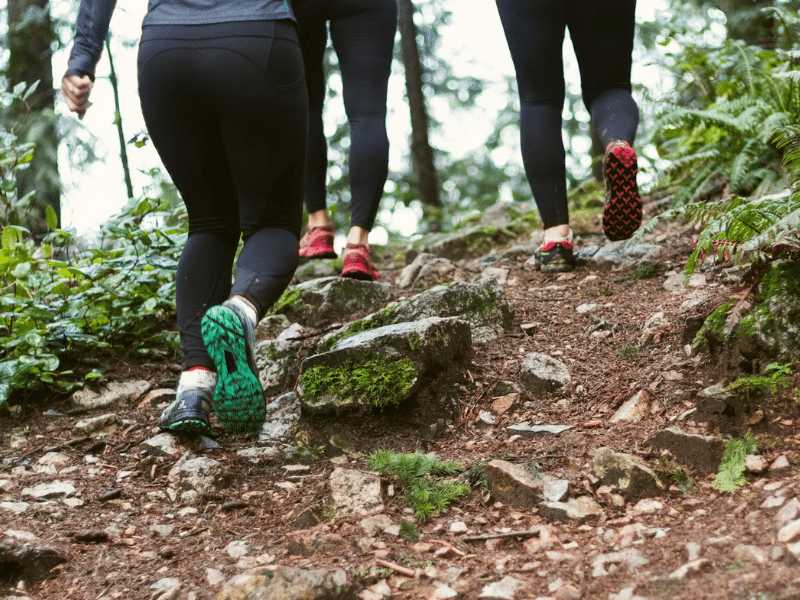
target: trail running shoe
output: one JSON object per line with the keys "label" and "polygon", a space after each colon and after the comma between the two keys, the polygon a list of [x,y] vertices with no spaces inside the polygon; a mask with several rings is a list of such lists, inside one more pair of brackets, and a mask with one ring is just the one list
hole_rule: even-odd
{"label": "trail running shoe", "polygon": [[165,408],[158,419],[158,428],[172,433],[190,435],[204,435],[212,438],[213,433],[209,424],[209,415],[213,408],[213,391],[209,388],[179,388],[176,399]]}
{"label": "trail running shoe", "polygon": [[380,277],[379,272],[374,268],[369,247],[362,244],[348,244],[345,248],[343,254],[343,268],[341,276],[367,281],[372,281]]}
{"label": "trail running shoe", "polygon": [[265,420],[265,399],[259,379],[254,356],[255,336],[254,327],[240,309],[232,304],[224,303],[210,308],[203,317],[201,324],[202,336],[209,354],[216,367],[218,379],[214,397],[214,410],[222,425],[228,432],[241,434],[257,432]]}
{"label": "trail running shoe", "polygon": [[309,230],[300,241],[299,256],[302,258],[313,259],[336,258],[337,256],[333,248],[334,234],[334,229],[331,227],[316,227]]}
{"label": "trail running shoe", "polygon": [[539,258],[540,270],[544,272],[563,272],[572,271],[575,267],[575,260],[573,252],[573,245],[570,239],[554,241],[545,240],[542,244],[539,251]]}
{"label": "trail running shoe", "polygon": [[610,143],[604,158],[604,179],[606,191],[605,206],[603,217],[603,230],[608,239],[614,241],[629,239],[642,223],[642,204],[636,180],[638,169],[637,156],[633,149],[624,140]]}

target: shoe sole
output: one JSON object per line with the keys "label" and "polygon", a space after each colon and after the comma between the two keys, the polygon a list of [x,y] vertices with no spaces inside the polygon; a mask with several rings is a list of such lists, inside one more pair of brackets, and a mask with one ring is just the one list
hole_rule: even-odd
{"label": "shoe sole", "polygon": [[184,419],[175,422],[167,426],[160,426],[160,429],[174,434],[195,435],[203,435],[207,437],[213,437],[213,433],[209,425],[201,420],[197,419]]}
{"label": "shoe sole", "polygon": [[313,254],[309,253],[304,255],[303,254],[299,255],[299,259],[333,259],[337,258],[337,254],[334,252],[324,251],[326,252],[316,253]]}
{"label": "shoe sole", "polygon": [[606,181],[608,197],[603,214],[603,229],[606,236],[609,240],[614,241],[629,239],[640,226],[642,219],[642,204],[636,181],[636,177],[638,169],[636,156],[633,150],[626,146],[619,146],[611,151],[606,159],[605,165]]}
{"label": "shoe sole", "polygon": [[358,280],[365,281],[372,281],[376,278],[373,275],[365,271],[356,269],[352,269],[347,271],[342,270],[341,276]]}
{"label": "shoe sole", "polygon": [[265,419],[265,401],[262,387],[256,374],[251,368],[248,359],[244,328],[237,315],[229,308],[220,305],[210,308],[202,319],[201,328],[203,339],[209,354],[216,367],[218,378],[214,399],[214,410],[224,429],[231,433],[253,433],[259,430]]}

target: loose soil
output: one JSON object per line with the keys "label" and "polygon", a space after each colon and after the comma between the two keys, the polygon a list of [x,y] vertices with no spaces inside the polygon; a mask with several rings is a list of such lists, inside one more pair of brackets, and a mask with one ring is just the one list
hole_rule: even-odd
{"label": "loose soil", "polygon": [[[145,464],[138,459],[138,443],[156,434],[159,408],[134,402],[114,409],[122,425],[104,437],[75,438],[74,423],[93,414],[74,414],[68,397],[41,397],[0,415],[0,457],[14,465],[33,465],[46,452],[56,450],[69,456],[75,469],[67,475],[28,474],[24,479],[13,478],[15,489],[0,494],[0,501],[23,501],[22,488],[57,479],[72,479],[84,504],[74,509],[58,502],[55,510],[30,510],[19,517],[4,511],[0,530],[28,531],[70,557],[44,581],[19,584],[10,565],[0,565],[7,595],[45,600],[158,597],[149,586],[163,577],[176,577],[184,583],[178,598],[213,599],[221,588],[207,583],[207,568],[220,569],[227,579],[240,571],[225,550],[231,541],[246,541],[251,555],[273,564],[311,568],[342,568],[362,589],[386,579],[394,599],[428,600],[434,592],[431,566],[441,575],[453,566],[464,570],[454,586],[465,600],[477,599],[484,586],[509,574],[526,584],[518,598],[552,597],[551,584],[559,580],[580,590],[581,598],[605,600],[626,587],[636,586],[636,594],[648,599],[749,598],[800,598],[800,567],[775,559],[767,567],[733,557],[730,549],[705,544],[710,538],[730,536],[738,543],[772,548],[775,532],[769,511],[759,510],[768,476],[748,474],[748,485],[735,494],[720,494],[712,485],[713,477],[683,469],[647,448],[643,443],[660,429],[678,424],[689,432],[707,433],[708,426],[677,419],[695,405],[699,391],[720,380],[710,360],[688,356],[684,348],[701,319],[730,296],[735,283],[721,268],[706,272],[709,302],[689,313],[679,309],[687,294],[672,294],[663,288],[666,273],[682,269],[696,236],[692,228],[671,226],[653,235],[668,249],[654,272],[623,270],[594,271],[583,265],[570,274],[546,274],[523,267],[523,261],[497,264],[510,269],[505,291],[514,315],[513,329],[501,339],[476,349],[473,363],[461,380],[402,409],[347,417],[303,417],[300,440],[317,455],[307,475],[295,479],[279,464],[254,464],[235,454],[254,440],[218,432],[219,449],[208,454],[232,473],[231,483],[219,500],[201,505],[197,514],[178,516],[181,506],[148,503],[147,492],[167,489],[167,473],[178,457]],[[471,469],[498,458],[535,467],[542,472],[570,481],[570,495],[595,495],[597,484],[590,469],[594,451],[604,446],[635,455],[665,473],[669,491],[659,499],[667,508],[656,514],[633,515],[631,502],[622,508],[604,505],[604,516],[587,524],[553,523],[550,530],[575,558],[575,562],[525,552],[521,539],[510,537],[493,545],[464,539],[465,535],[528,530],[546,523],[536,510],[522,511],[496,503],[479,483],[464,501],[421,525],[418,543],[382,534],[369,548],[357,543],[364,535],[355,518],[325,518],[329,501],[328,476],[337,465],[363,470],[365,455],[383,447],[399,452],[427,451]],[[522,399],[488,426],[480,418],[517,378],[522,358],[535,351],[562,359],[571,369],[572,382],[550,395]],[[800,495],[797,446],[800,421],[791,400],[772,402],[769,422],[761,426],[759,453],[769,460],[785,453],[793,467],[783,481],[787,496]],[[636,541],[635,546],[650,562],[636,571],[621,569],[604,577],[592,577],[592,559],[614,550],[614,539],[600,532],[617,532],[630,522],[666,529],[666,536]],[[121,352],[114,356],[80,357],[97,361],[108,381],[148,380],[154,389],[176,384],[176,356],[156,361]],[[640,390],[648,390],[654,399],[648,417],[636,423],[610,423],[616,408]],[[698,542],[711,565],[697,577],[674,581],[660,580],[688,561],[685,542]],[[559,436],[513,437],[506,427],[519,422],[573,425]],[[659,311],[669,320],[645,349],[638,346],[643,323]],[[385,512],[396,523],[413,518],[387,487]],[[106,539],[100,533],[124,512],[124,534]],[[334,534],[341,542],[303,553],[317,537]],[[150,532],[152,524],[174,524],[174,535],[165,539]],[[377,558],[418,572],[415,578],[378,565]],[[469,534],[450,532],[453,522],[467,523]],[[602,307],[582,315],[575,308],[589,302]],[[384,266],[384,278],[390,281],[398,273]],[[95,456],[100,462],[87,465],[86,456]],[[114,489],[120,497],[102,501]],[[466,265],[476,277],[481,269]]]}

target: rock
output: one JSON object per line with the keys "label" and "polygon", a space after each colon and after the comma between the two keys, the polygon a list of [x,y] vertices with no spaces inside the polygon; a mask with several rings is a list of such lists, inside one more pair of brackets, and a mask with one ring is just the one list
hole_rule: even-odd
{"label": "rock", "polygon": [[329,412],[347,408],[396,406],[418,393],[425,384],[440,377],[455,376],[454,370],[465,364],[473,356],[469,324],[458,319],[432,317],[415,322],[395,324],[367,331],[338,341],[330,351],[312,356],[303,361],[298,389],[304,409],[317,412]]}
{"label": "rock", "polygon": [[362,520],[358,522],[358,526],[363,530],[366,536],[373,537],[387,528],[392,525],[392,520],[388,515],[380,514]]}
{"label": "rock", "polygon": [[643,328],[638,341],[639,347],[645,347],[655,342],[658,342],[662,333],[668,328],[670,324],[666,317],[664,312],[657,312],[649,317]]}
{"label": "rock", "polygon": [[733,548],[733,554],[734,560],[741,562],[748,562],[760,565],[764,565],[770,562],[770,557],[765,550],[757,546],[740,544]]}
{"label": "rock", "polygon": [[666,428],[644,443],[655,450],[668,450],[673,457],[679,462],[704,473],[714,473],[718,472],[724,449],[724,443],[721,439],[713,437],[687,433],[674,428]]}
{"label": "rock", "polygon": [[337,516],[364,515],[375,512],[383,508],[381,493],[380,477],[374,473],[366,473],[358,471],[336,468],[331,475],[329,481]]}
{"label": "rock", "polygon": [[712,562],[707,559],[698,559],[698,560],[685,564],[673,572],[668,577],[668,579],[675,580],[683,580],[688,579],[709,569],[713,568]]}
{"label": "rock", "polygon": [[637,515],[642,514],[657,514],[662,513],[665,509],[665,505],[659,501],[645,498],[637,502],[632,509],[632,513]]}
{"label": "rock", "polygon": [[800,500],[797,498],[793,498],[783,506],[776,514],[774,518],[777,527],[780,528],[792,521],[800,517]]}
{"label": "rock", "polygon": [[487,484],[492,497],[499,501],[519,509],[528,509],[532,508],[542,501],[559,501],[568,493],[568,481],[560,480],[548,475],[534,475],[520,466],[501,460],[493,460],[486,465]]}
{"label": "rock", "polygon": [[87,388],[75,392],[72,396],[72,401],[77,407],[87,410],[99,410],[120,403],[135,403],[144,394],[150,389],[150,383],[146,381],[133,381],[123,383],[113,382],[101,388],[97,391]]}
{"label": "rock", "polygon": [[782,543],[786,543],[794,541],[800,537],[800,520],[796,520],[788,523],[779,530],[777,536],[777,540]]}
{"label": "rock", "polygon": [[278,397],[266,406],[266,420],[259,433],[259,444],[272,444],[288,441],[301,417],[301,404],[299,396],[296,392],[289,392]]}
{"label": "rock", "polygon": [[[262,339],[273,339],[277,337],[285,330],[291,326],[291,322],[285,315],[279,314],[269,315],[260,321],[256,329],[257,338]],[[328,274],[333,275],[334,273]]]}
{"label": "rock", "polygon": [[112,413],[84,419],[76,423],[73,429],[73,434],[77,437],[90,435],[99,431],[110,432],[116,428],[117,418],[115,414]]}
{"label": "rock", "polygon": [[218,462],[207,457],[191,458],[183,457],[170,471],[168,478],[171,482],[178,482],[180,489],[183,493],[181,503],[185,505],[193,505],[197,500],[214,499],[219,498],[223,489],[227,486],[230,476],[227,470]]}
{"label": "rock", "polygon": [[538,537],[530,537],[523,542],[523,547],[527,554],[534,555],[551,549],[558,541],[551,533],[548,527],[541,526],[534,528],[539,533]]}
{"label": "rock", "polygon": [[630,500],[648,498],[663,493],[664,487],[657,475],[634,456],[622,453],[617,453],[606,447],[598,449],[595,453],[593,463],[594,473],[602,484],[616,487],[625,498]]}
{"label": "rock", "polygon": [[248,547],[246,542],[240,540],[238,541],[232,541],[226,546],[225,551],[230,557],[236,560],[247,555],[249,551]]}
{"label": "rock", "polygon": [[632,548],[629,548],[618,552],[603,554],[595,558],[592,563],[593,570],[592,577],[602,577],[610,575],[609,566],[623,567],[631,571],[634,571],[648,563],[648,559],[643,556],[636,550]]}
{"label": "rock", "polygon": [[539,353],[532,353],[525,356],[520,367],[519,380],[528,396],[534,397],[551,392],[563,386],[571,381],[568,367],[563,363],[549,356]]}
{"label": "rock", "polygon": [[391,286],[387,283],[361,281],[350,278],[337,276],[308,281],[289,288],[276,303],[272,310],[273,314],[282,314],[292,321],[305,326],[321,327],[338,319],[351,318],[355,314],[377,310],[391,300]]}
{"label": "rock", "polygon": [[759,474],[763,472],[768,468],[768,464],[766,460],[762,456],[758,455],[747,455],[745,458],[745,467],[746,471],[752,473]]}
{"label": "rock", "polygon": [[355,321],[322,339],[317,347],[320,352],[331,349],[337,341],[361,332],[388,325],[418,321],[431,317],[456,317],[469,323],[473,344],[483,344],[498,338],[511,328],[512,320],[511,310],[502,289],[496,282],[490,280],[473,283],[455,282],[449,285],[438,286],[391,305],[360,320]]}
{"label": "rock", "polygon": [[[450,233],[427,236],[418,250],[454,261],[480,257],[497,248],[502,248],[515,240],[519,232],[510,227],[501,227],[476,225]],[[528,225],[522,225],[519,230],[528,229]]]}
{"label": "rock", "polygon": [[667,291],[674,294],[682,293],[685,289],[685,283],[686,279],[684,273],[676,273],[670,275],[666,278],[662,287]]}
{"label": "rock", "polygon": [[0,540],[0,565],[3,565],[3,579],[13,581],[20,580],[29,582],[42,580],[50,576],[53,569],[59,565],[69,561],[68,555],[51,546],[34,542],[24,542],[7,538]]}
{"label": "rock", "polygon": [[620,406],[608,422],[615,423],[623,421],[630,422],[638,422],[650,413],[650,403],[652,396],[647,390],[640,390],[633,396]]}
{"label": "rock", "polygon": [[523,582],[510,576],[506,576],[501,580],[490,584],[484,587],[478,596],[478,600],[514,600],[516,596],[516,592],[523,586]]}
{"label": "rock", "polygon": [[528,437],[536,437],[542,434],[558,435],[573,428],[571,425],[538,425],[532,426],[526,423],[513,424],[507,428],[512,434],[516,434]]}
{"label": "rock", "polygon": [[584,303],[575,308],[578,314],[585,314],[593,311],[597,309],[598,305],[595,303]]}
{"label": "rock", "polygon": [[498,415],[503,415],[511,411],[516,406],[520,403],[521,396],[519,393],[510,393],[493,399],[492,406],[492,411]]}
{"label": "rock", "polygon": [[245,598],[260,598],[266,600],[351,600],[355,593],[355,587],[348,579],[346,574],[342,569],[322,570],[308,570],[284,566],[258,568],[236,576],[225,583],[216,600],[241,600]]}
{"label": "rock", "polygon": [[32,488],[26,488],[22,490],[22,496],[30,496],[37,500],[43,500],[66,497],[75,494],[74,482],[70,481],[63,481],[56,480],[48,483],[42,483],[37,485]]}
{"label": "rock", "polygon": [[785,455],[781,455],[771,463],[768,470],[768,474],[773,477],[783,477],[789,474],[791,470],[790,464]]}
{"label": "rock", "polygon": [[637,262],[645,260],[652,260],[658,257],[663,249],[659,246],[651,244],[638,243],[627,241],[610,242],[602,247],[588,259],[589,265],[596,268],[607,269],[620,265],[631,266]]}
{"label": "rock", "polygon": [[453,262],[445,258],[439,258],[432,254],[422,252],[412,262],[402,270],[397,280],[398,287],[402,289],[408,289],[412,288],[425,289],[444,283],[456,280],[463,280],[464,276]]}
{"label": "rock", "polygon": [[603,511],[599,504],[592,498],[588,496],[582,496],[577,498],[572,498],[564,502],[544,502],[539,505],[539,514],[548,521],[574,521],[581,523],[597,517],[601,515]]}
{"label": "rock", "polygon": [[277,462],[283,457],[281,450],[275,447],[253,447],[239,450],[235,453],[255,464]]}
{"label": "rock", "polygon": [[302,343],[287,336],[272,340],[268,340],[257,343],[255,349],[255,358],[260,382],[264,391],[265,396],[270,397],[280,394],[294,385],[300,370],[300,362],[298,353]]}

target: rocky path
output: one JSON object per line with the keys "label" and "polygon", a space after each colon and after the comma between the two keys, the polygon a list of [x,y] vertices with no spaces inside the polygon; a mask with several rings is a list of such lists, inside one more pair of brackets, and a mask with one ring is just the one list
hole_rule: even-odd
{"label": "rocky path", "polygon": [[[798,417],[792,392],[776,395],[765,408],[732,415],[715,361],[691,349],[695,335],[710,312],[730,296],[742,275],[738,269],[711,267],[685,283],[681,271],[693,239],[691,229],[669,226],[629,246],[582,239],[582,264],[573,274],[543,274],[535,269],[534,241],[515,236],[513,223],[482,223],[474,230],[430,243],[392,270],[387,257],[382,285],[326,278],[326,264],[307,265],[275,315],[261,324],[258,366],[271,402],[268,421],[258,437],[178,438],[157,432],[155,418],[171,396],[176,374],[170,356],[104,358],[104,385],[68,398],[43,398],[42,405],[17,407],[0,417],[0,597],[20,599],[345,599],[380,600],[672,599],[677,598],[786,599],[800,597],[800,480],[797,469]],[[377,449],[431,453],[464,466],[470,493],[427,520],[416,519],[395,480],[367,469],[366,458]],[[744,485],[734,493],[720,493],[713,484],[730,428],[755,431],[758,448],[748,459]],[[380,375],[399,365],[404,375],[379,387]],[[343,373],[362,373],[343,390],[334,385]]]}

